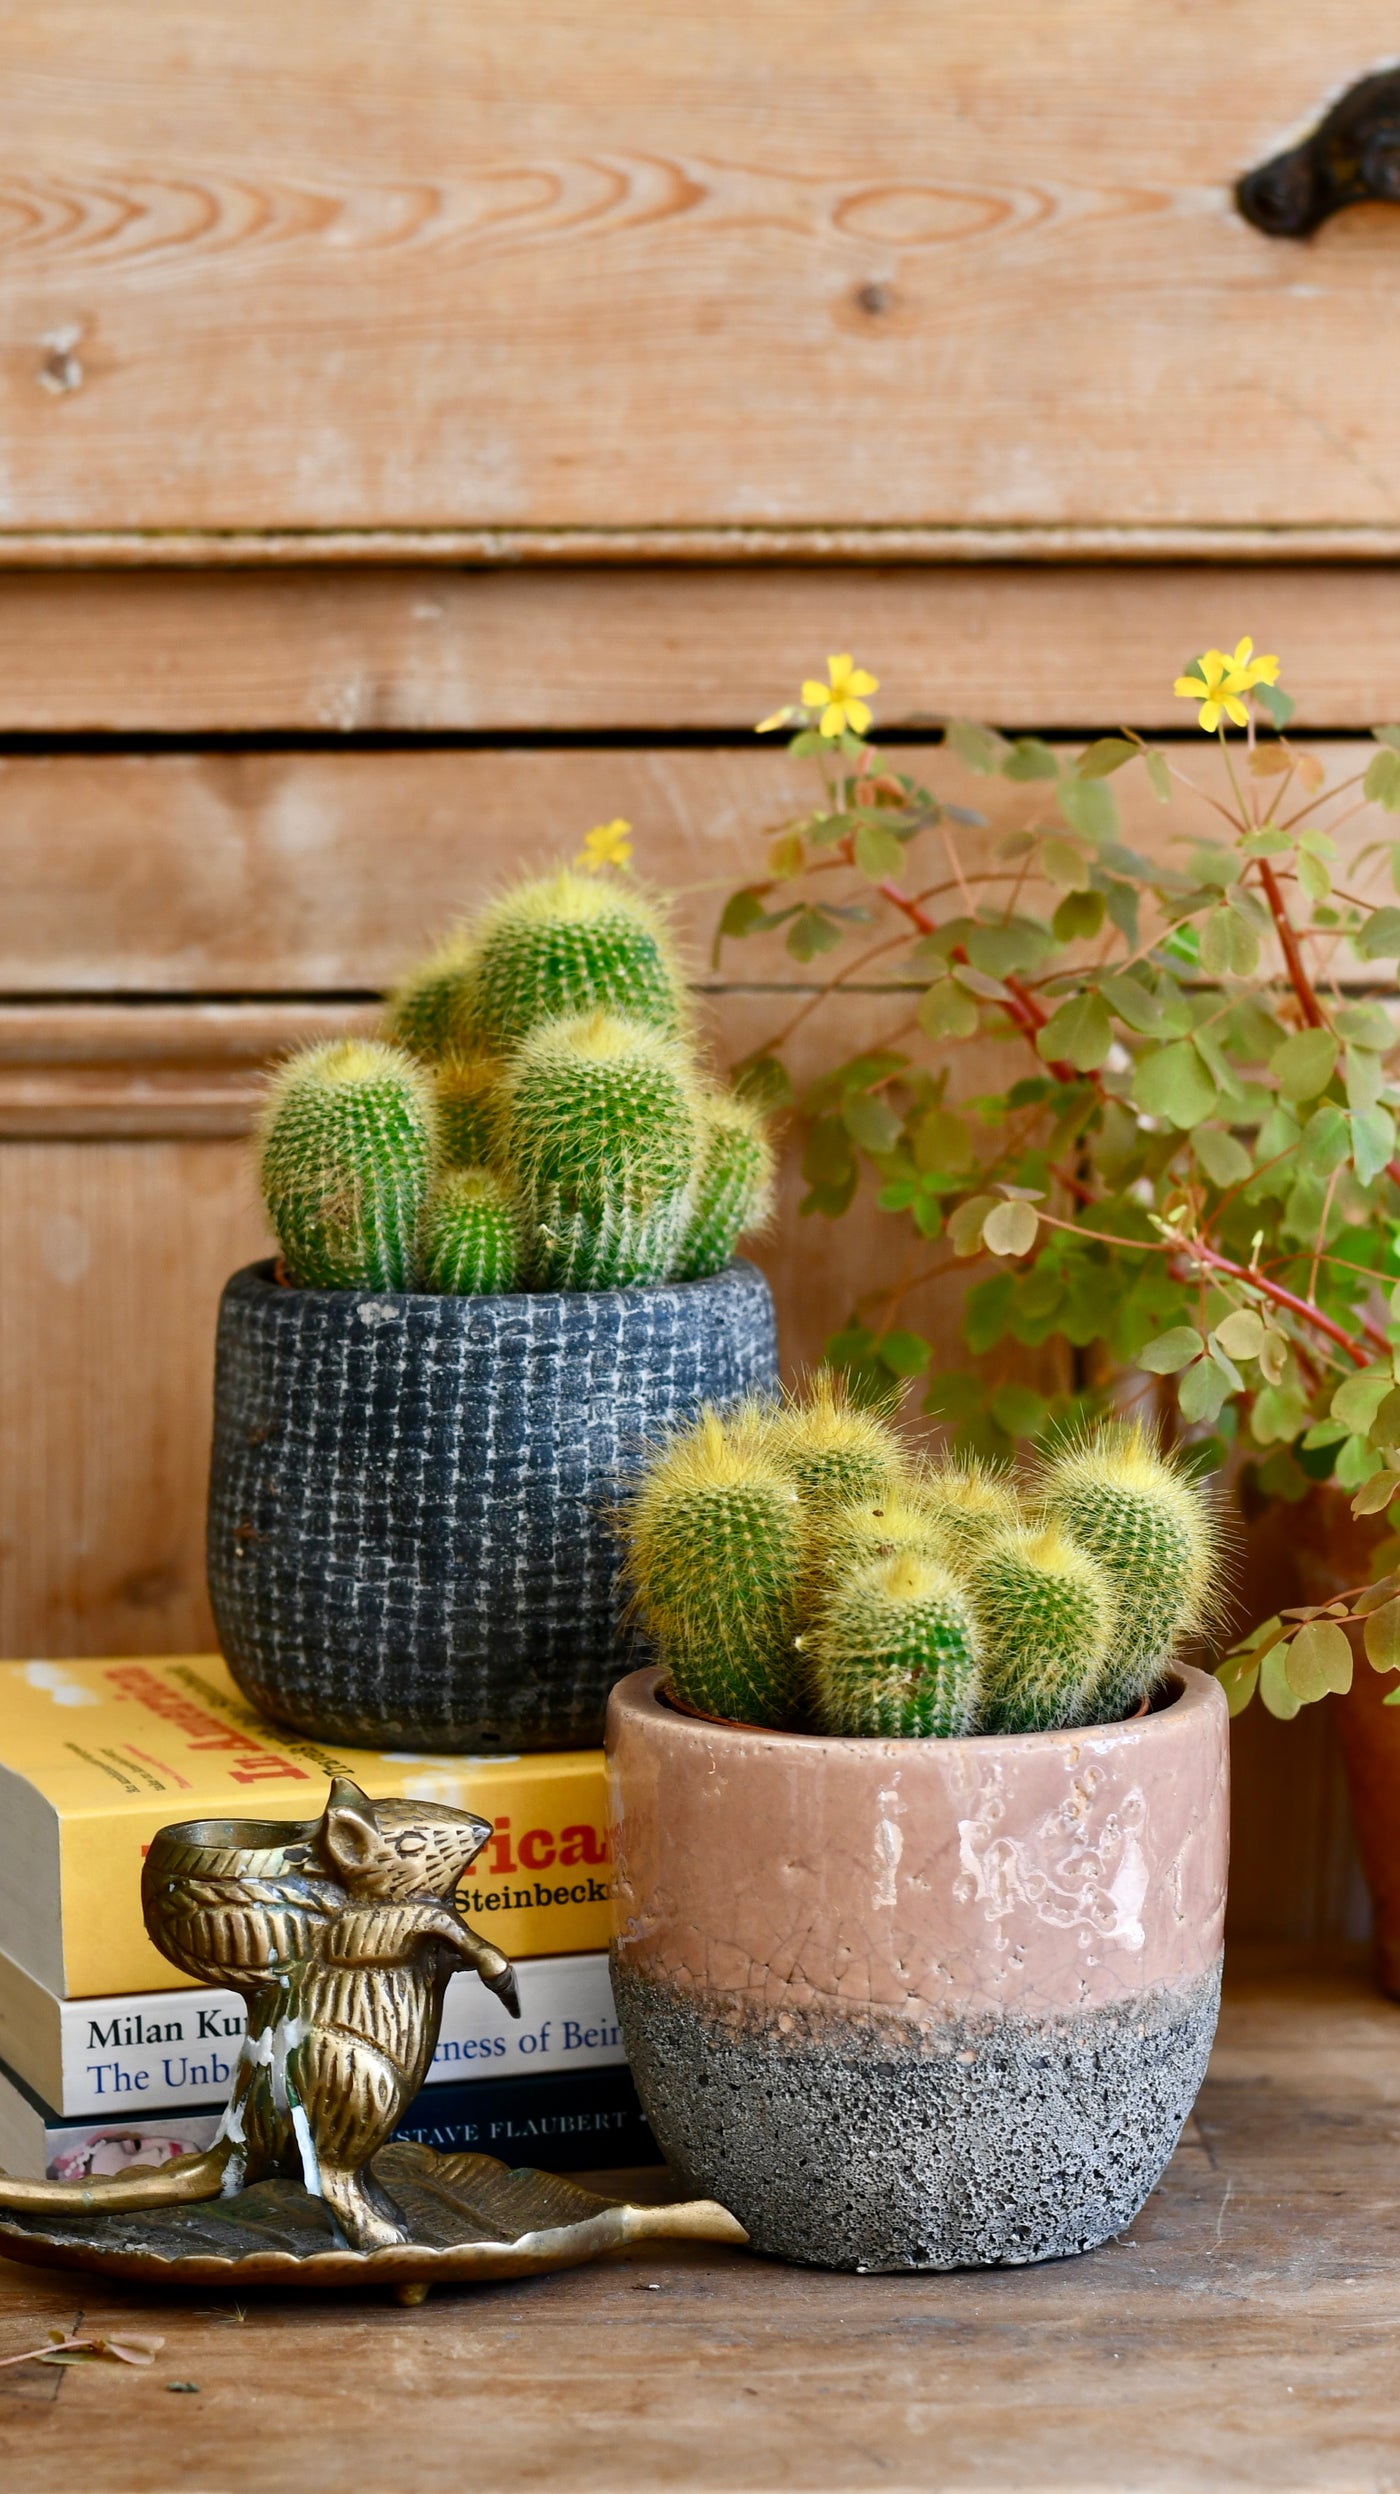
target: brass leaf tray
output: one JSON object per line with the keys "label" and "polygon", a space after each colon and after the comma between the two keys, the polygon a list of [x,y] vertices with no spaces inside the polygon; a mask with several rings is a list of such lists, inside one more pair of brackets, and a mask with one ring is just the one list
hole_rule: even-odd
{"label": "brass leaf tray", "polygon": [[592,2194],[571,2180],[474,2154],[444,2155],[392,2135],[429,2073],[449,1977],[464,1964],[518,2017],[518,1988],[509,1960],[464,1921],[456,1903],[462,1880],[492,1831],[476,1814],[408,1797],[370,1799],[348,1778],[336,1775],[319,1821],[191,1821],[159,1830],[146,1853],[141,1892],[147,1930],[164,1955],[195,1981],[228,1984],[248,2001],[247,2025],[218,2137],[208,2149],[87,2182],[0,2176],[0,2251],[18,2260],[176,2285],[329,2287],[385,2284],[404,2302],[420,2302],[435,2282],[509,2279],[577,2265],[634,2241],[677,2238],[746,2243],[745,2231],[714,2201],[644,2207]]}
{"label": "brass leaf tray", "polygon": [[289,2178],[263,2179],[227,2198],[210,2198],[147,2210],[50,2205],[25,2211],[0,2208],[0,2252],[15,2260],[176,2286],[325,2288],[386,2286],[405,2302],[421,2301],[432,2285],[504,2280],[573,2267],[634,2242],[672,2238],[746,2244],[746,2233],[720,2205],[707,2200],[649,2207],[598,2196],[571,2180],[476,2154],[442,2155],[419,2143],[399,2141],[380,2149],[372,2163],[373,2179],[387,2190],[408,2223],[410,2240],[365,2251],[347,2249],[326,2203]]}

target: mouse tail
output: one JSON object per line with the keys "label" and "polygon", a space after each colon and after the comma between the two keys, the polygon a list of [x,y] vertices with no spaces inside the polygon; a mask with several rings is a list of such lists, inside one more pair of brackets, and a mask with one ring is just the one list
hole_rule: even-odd
{"label": "mouse tail", "polygon": [[503,2004],[513,2018],[520,2019],[521,2011],[515,1968],[509,1960],[502,1958],[498,1969],[479,1964],[477,1970],[484,1984]]}

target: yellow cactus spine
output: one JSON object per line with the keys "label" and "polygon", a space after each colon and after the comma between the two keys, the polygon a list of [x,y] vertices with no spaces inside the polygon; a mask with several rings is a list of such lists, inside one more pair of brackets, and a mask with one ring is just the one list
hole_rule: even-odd
{"label": "yellow cactus spine", "polygon": [[1098,1690],[1100,1720],[1112,1720],[1132,1710],[1160,1680],[1181,1640],[1204,1623],[1221,1594],[1224,1558],[1220,1528],[1205,1494],[1138,1424],[1121,1424],[1101,1429],[1062,1449],[1048,1465],[1041,1486],[1041,1513],[1107,1570],[1117,1597],[1117,1618],[1112,1646]]}
{"label": "yellow cactus spine", "polygon": [[469,1047],[467,993],[471,956],[466,938],[459,932],[450,937],[400,982],[387,999],[383,1027],[384,1039],[403,1048],[424,1064],[433,1065]]}
{"label": "yellow cactus spine", "polygon": [[423,1215],[420,1238],[420,1278],[427,1291],[457,1295],[509,1294],[517,1287],[519,1268],[519,1216],[510,1188],[498,1175],[481,1167],[447,1170],[429,1196]]}
{"label": "yellow cactus spine", "polygon": [[948,1568],[934,1559],[908,1548],[864,1563],[838,1579],[812,1635],[802,1641],[810,1659],[810,1707],[815,1729],[831,1734],[899,1738],[963,1736],[975,1730],[980,1690],[980,1659],[977,1628],[965,1594]]}
{"label": "yellow cactus spine", "polygon": [[719,1271],[730,1261],[741,1236],[762,1229],[772,1209],[773,1155],[760,1118],[749,1104],[726,1094],[705,1097],[699,1111],[700,1135],[692,1207],[675,1266],[675,1279],[695,1279]]}
{"label": "yellow cactus spine", "polygon": [[501,1160],[517,1179],[525,1220],[525,1279],[528,1286],[549,1289],[599,1289],[660,1281],[671,1269],[687,1217],[697,1131],[689,1064],[679,1045],[645,1024],[602,1011],[545,1023],[508,1062]]}
{"label": "yellow cactus spine", "polygon": [[961,1555],[906,1481],[900,1481],[871,1498],[855,1498],[829,1507],[811,1523],[810,1538],[818,1577],[827,1581],[875,1561],[907,1554],[953,1565]]}
{"label": "yellow cactus spine", "polygon": [[271,1085],[260,1126],[260,1171],[264,1197],[290,1275],[300,1286],[327,1289],[409,1290],[415,1285],[415,1237],[437,1156],[436,1108],[429,1078],[406,1052],[379,1042],[353,1039],[324,1043],[301,1051],[282,1068]]}
{"label": "yellow cactus spine", "polygon": [[743,1420],[732,1431],[709,1410],[694,1427],[675,1437],[648,1466],[626,1519],[630,1574],[640,1618],[654,1641],[680,1700],[703,1713],[766,1726],[781,1726],[791,1720],[798,1698],[799,1658],[794,1640],[802,1536],[794,1484],[764,1455],[755,1430]]}
{"label": "yellow cactus spine", "polygon": [[922,1468],[910,1493],[952,1548],[968,1557],[995,1534],[1015,1529],[1023,1519],[1014,1481],[1005,1470],[974,1457],[936,1461]]}
{"label": "yellow cactus spine", "polygon": [[1094,1720],[1093,1701],[1112,1647],[1117,1615],[1113,1586],[1106,1571],[1055,1527],[1022,1526],[987,1540],[967,1563],[964,1579],[986,1653],[983,1728],[999,1732],[1050,1731]]}
{"label": "yellow cactus spine", "polygon": [[468,1168],[490,1166],[499,1148],[504,1066],[500,1059],[452,1051],[437,1064],[434,1073],[442,1157],[446,1166]]}
{"label": "yellow cactus spine", "polygon": [[544,1024],[602,1009],[673,1035],[683,1019],[683,984],[661,908],[627,884],[563,869],[514,887],[484,912],[472,931],[464,998],[463,1038],[481,1051],[503,1053],[519,1046]]}
{"label": "yellow cactus spine", "polygon": [[790,1397],[765,1419],[765,1442],[772,1459],[795,1484],[814,1517],[820,1509],[834,1509],[855,1500],[880,1500],[904,1475],[905,1458],[899,1437],[879,1415],[853,1404],[841,1380],[828,1369],[817,1371],[803,1396]]}

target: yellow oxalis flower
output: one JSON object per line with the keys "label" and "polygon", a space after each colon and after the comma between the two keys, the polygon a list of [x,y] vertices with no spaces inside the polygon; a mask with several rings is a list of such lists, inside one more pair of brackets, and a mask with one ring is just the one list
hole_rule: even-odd
{"label": "yellow oxalis flower", "polygon": [[1243,637],[1231,655],[1212,648],[1197,661],[1197,672],[1178,677],[1173,685],[1176,696],[1199,701],[1198,724],[1204,732],[1214,733],[1223,715],[1240,728],[1248,725],[1248,714],[1241,697],[1260,683],[1273,684],[1277,679],[1280,661],[1272,653],[1254,657],[1252,639]]}
{"label": "yellow oxalis flower", "polygon": [[630,823],[622,818],[616,818],[609,823],[594,827],[587,834],[582,848],[573,861],[575,865],[596,873],[606,866],[626,867],[633,854]]}
{"label": "yellow oxalis flower", "polygon": [[803,682],[802,701],[810,709],[820,709],[819,729],[823,736],[836,739],[846,728],[861,737],[871,724],[872,714],[864,697],[878,690],[878,678],[855,666],[850,652],[827,657],[829,684],[813,679]]}

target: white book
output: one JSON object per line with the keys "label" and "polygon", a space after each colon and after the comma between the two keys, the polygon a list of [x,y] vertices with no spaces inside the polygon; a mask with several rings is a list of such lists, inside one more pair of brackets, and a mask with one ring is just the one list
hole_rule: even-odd
{"label": "white book", "polygon": [[133,2163],[163,2164],[175,2156],[203,2150],[215,2142],[221,2118],[219,2109],[121,2117],[109,2124],[62,2122],[48,2109],[30,2098],[13,2078],[0,2070],[0,2172],[17,2179],[99,2180],[126,2171]]}
{"label": "white book", "polygon": [[[233,1993],[199,1988],[61,2000],[8,1959],[0,1955],[0,2062],[52,2112],[65,2118],[120,2117],[222,2101],[228,2093],[244,2031],[244,2003]],[[437,2049],[426,2080],[427,2086],[622,2065],[625,2061],[604,1952],[516,1960],[522,2017],[517,2022],[469,1970],[453,1976],[447,1991]]]}

